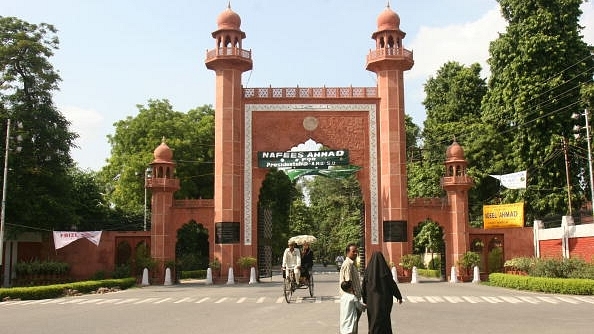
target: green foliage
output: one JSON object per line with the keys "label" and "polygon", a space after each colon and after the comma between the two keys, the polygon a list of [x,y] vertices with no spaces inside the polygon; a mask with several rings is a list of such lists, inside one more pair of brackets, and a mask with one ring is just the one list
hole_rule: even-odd
{"label": "green foliage", "polygon": [[181,279],[205,279],[207,274],[207,270],[192,270],[190,271],[182,271],[181,274]]}
{"label": "green foliage", "polygon": [[136,279],[130,276],[129,278],[88,281],[44,286],[28,287],[4,288],[0,288],[0,301],[5,298],[27,300],[34,300],[54,298],[63,296],[67,290],[75,290],[81,293],[91,293],[102,287],[127,289],[136,285]]}
{"label": "green foliage", "polygon": [[[508,23],[506,31],[490,44],[489,66],[492,74],[488,84],[488,90],[482,102],[482,121],[494,130],[498,150],[506,154],[505,163],[498,169],[487,160],[483,160],[483,173],[500,174],[523,170],[528,170],[528,190],[502,190],[497,194],[492,194],[498,201],[509,203],[522,200],[526,202],[526,221],[531,222],[536,217],[544,217],[549,214],[565,214],[568,210],[565,175],[565,164],[561,136],[570,137],[575,121],[569,118],[574,111],[583,109],[580,89],[584,83],[591,83],[594,72],[594,59],[591,55],[591,50],[581,36],[579,22],[581,0],[556,0],[544,2],[537,0],[499,0],[502,14]],[[570,149],[571,176],[572,203],[576,209],[581,206],[590,190],[583,180],[584,176],[580,171],[587,170],[587,160],[580,157],[585,149],[586,142],[576,142],[571,138],[570,146],[582,146],[577,150]]]}
{"label": "green foliage", "polygon": [[441,258],[439,257],[433,257],[429,262],[428,266],[427,266],[429,270],[435,270],[440,271],[441,265]]}
{"label": "green foliage", "polygon": [[[0,35],[2,39],[0,47],[0,116],[3,132],[6,127],[8,118],[12,121],[11,132],[9,167],[11,174],[7,181],[6,220],[16,223],[6,226],[8,234],[17,233],[22,229],[31,228],[54,230],[69,229],[78,221],[73,202],[72,183],[67,170],[74,165],[69,151],[75,146],[76,134],[68,130],[70,124],[54,105],[52,99],[53,91],[57,90],[60,77],[49,61],[59,44],[56,27],[45,23],[31,24],[14,17],[0,17]],[[1,140],[0,149],[4,152],[6,142]]]}
{"label": "green foliage", "polygon": [[440,270],[432,269],[418,269],[417,272],[418,275],[424,277],[438,278],[441,277],[441,273]]}
{"label": "green foliage", "polygon": [[177,232],[176,254],[177,264],[181,270],[188,270],[205,269],[208,265],[209,251],[208,234],[208,230],[205,229],[202,224],[199,224],[194,221],[188,223],[183,225]]}
{"label": "green foliage", "polygon": [[424,264],[421,255],[415,254],[406,254],[401,257],[399,265],[404,269],[409,270],[410,270],[414,267],[420,268],[424,268]]}
{"label": "green foliage", "polygon": [[272,237],[269,241],[272,247],[273,259],[278,259],[282,257],[285,248],[286,248],[290,230],[289,223],[290,210],[292,201],[298,195],[294,185],[285,173],[274,168],[271,168],[262,184],[259,197],[259,205],[267,210],[270,210],[272,222]]}
{"label": "green foliage", "polygon": [[461,258],[458,261],[458,265],[463,269],[467,270],[467,271],[471,269],[475,266],[479,266],[481,261],[480,256],[477,252],[468,251],[467,252],[463,254]]}
{"label": "green foliage", "polygon": [[566,279],[556,278],[536,277],[516,275],[497,273],[493,273],[489,275],[488,285],[515,289],[551,293],[578,295],[594,295],[594,280],[590,279]]}
{"label": "green foliage", "polygon": [[112,278],[117,279],[121,278],[125,278],[133,276],[131,268],[129,264],[123,264],[116,266],[116,267],[112,275]]}
{"label": "green foliage", "polygon": [[64,275],[68,273],[70,269],[70,265],[66,262],[52,261],[40,261],[36,259],[31,261],[25,261],[17,262],[14,267],[15,271],[18,276],[35,275]]}
{"label": "green foliage", "polygon": [[336,179],[324,177],[316,177],[303,180],[304,186],[307,190],[310,204],[309,209],[314,221],[315,227],[312,234],[318,238],[318,242],[313,246],[317,252],[317,256],[323,259],[332,260],[339,254],[344,255],[344,249],[348,243],[361,244],[361,220],[363,213],[363,204],[361,194],[361,186],[354,175],[343,179]]}
{"label": "green foliage", "polygon": [[415,235],[413,239],[413,247],[416,253],[424,253],[426,248],[430,253],[439,252],[443,248],[444,244],[443,235],[443,231],[441,227],[435,222],[429,219],[418,225],[418,231]]}
{"label": "green foliage", "polygon": [[137,275],[141,274],[146,267],[149,271],[156,266],[156,261],[152,258],[150,254],[150,250],[146,243],[140,243],[137,247],[135,257],[135,261],[136,273]]}
{"label": "green foliage", "polygon": [[237,260],[237,264],[240,268],[245,269],[249,269],[257,264],[257,259],[253,257],[248,257],[250,256],[246,257],[241,257]]}
{"label": "green foliage", "polygon": [[488,262],[489,272],[501,272],[503,268],[503,251],[501,247],[495,247],[489,252],[488,257]]}
{"label": "green foliage", "polygon": [[128,214],[144,215],[144,180],[146,167],[154,160],[153,153],[156,147],[166,138],[166,143],[174,152],[174,159],[176,163],[176,176],[180,181],[181,189],[173,195],[177,198],[213,198],[214,187],[214,109],[207,105],[185,112],[174,111],[168,100],[149,100],[147,106],[138,105],[138,115],[115,122],[115,133],[107,138],[113,150],[107,164],[99,174],[102,181],[106,186],[106,200]]}
{"label": "green foliage", "polygon": [[220,270],[221,268],[221,263],[218,258],[216,258],[209,263],[209,267],[213,270]]}

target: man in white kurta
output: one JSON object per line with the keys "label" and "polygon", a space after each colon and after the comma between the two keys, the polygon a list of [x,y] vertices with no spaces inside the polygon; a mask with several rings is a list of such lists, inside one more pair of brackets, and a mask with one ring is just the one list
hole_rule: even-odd
{"label": "man in white kurta", "polygon": [[286,273],[288,278],[290,268],[292,268],[295,274],[295,279],[298,284],[300,277],[301,255],[299,249],[295,247],[296,243],[292,241],[288,245],[289,247],[285,249],[283,256],[282,264],[282,268]]}

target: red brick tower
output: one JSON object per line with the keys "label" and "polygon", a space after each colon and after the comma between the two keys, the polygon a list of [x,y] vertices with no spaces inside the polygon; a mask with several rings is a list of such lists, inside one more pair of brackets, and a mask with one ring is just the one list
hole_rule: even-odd
{"label": "red brick tower", "polygon": [[473,185],[473,181],[467,174],[467,164],[462,147],[455,141],[446,149],[446,159],[445,163],[446,169],[446,176],[442,178],[442,187],[447,193],[448,201],[450,205],[449,220],[452,228],[446,232],[445,238],[446,244],[451,249],[447,249],[446,268],[456,265],[457,261],[465,252],[469,250],[468,217],[469,208],[468,205],[468,191]]}
{"label": "red brick tower", "polygon": [[[216,75],[215,122],[215,164],[214,199],[214,220],[218,230],[223,234],[232,229],[234,225],[243,224],[244,154],[242,144],[245,136],[244,129],[244,116],[242,106],[242,73],[252,69],[251,51],[242,49],[242,41],[246,36],[244,32],[240,30],[241,17],[228,6],[217,18],[218,29],[212,33],[215,42],[215,49],[208,51],[205,62],[207,68],[214,71]],[[233,243],[240,243],[238,241],[227,244],[221,242],[222,246],[214,248],[214,256],[218,258],[225,264],[233,264],[234,252],[239,251],[233,248]]]}
{"label": "red brick tower", "polygon": [[152,275],[160,279],[164,279],[164,267],[167,261],[175,261],[176,226],[172,223],[173,217],[171,208],[173,207],[173,195],[180,187],[179,179],[175,178],[175,164],[172,159],[174,155],[163,139],[162,143],[154,151],[154,159],[151,164],[151,177],[145,179],[145,187],[151,190],[152,195],[151,200],[151,256],[157,263],[156,271]]}
{"label": "red brick tower", "polygon": [[[377,31],[371,34],[376,43],[376,48],[368,53],[366,69],[377,74],[377,85],[380,104],[378,117],[379,185],[380,224],[388,222],[399,222],[403,224],[408,224],[408,206],[406,160],[406,143],[403,72],[411,69],[414,63],[412,52],[403,48],[402,43],[405,33],[399,29],[400,18],[388,5],[377,19]],[[389,243],[384,244],[391,258],[398,258],[402,255],[410,252],[407,242]],[[412,236],[412,227],[408,227],[408,235]]]}

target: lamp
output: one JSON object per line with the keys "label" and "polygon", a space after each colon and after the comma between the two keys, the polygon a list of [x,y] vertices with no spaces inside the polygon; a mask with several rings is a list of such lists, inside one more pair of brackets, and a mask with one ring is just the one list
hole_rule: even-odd
{"label": "lamp", "polygon": [[[588,109],[585,109],[583,114],[577,113],[573,113],[571,117],[573,119],[579,119],[579,117],[584,116],[585,120],[585,124],[587,144],[588,158],[589,169],[591,192],[591,204],[593,212],[593,220],[594,218],[594,180],[592,164],[591,140],[590,133],[589,118],[589,114]],[[574,136],[576,139],[579,138],[579,131],[583,128],[576,124],[573,128],[574,132]]]}

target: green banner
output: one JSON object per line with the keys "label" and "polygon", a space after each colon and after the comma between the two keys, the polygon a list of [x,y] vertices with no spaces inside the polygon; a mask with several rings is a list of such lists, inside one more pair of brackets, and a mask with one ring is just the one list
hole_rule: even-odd
{"label": "green banner", "polygon": [[285,168],[308,169],[324,169],[333,166],[342,166],[349,165],[349,154],[348,150],[326,150],[322,151],[298,151],[276,152],[258,152],[258,167],[263,168]]}
{"label": "green banner", "polygon": [[300,177],[308,175],[316,175],[328,177],[333,178],[344,178],[349,176],[355,173],[362,168],[358,166],[346,166],[341,168],[321,169],[289,169],[283,171],[287,174],[291,181],[293,181]]}

